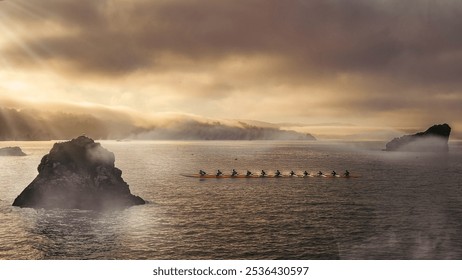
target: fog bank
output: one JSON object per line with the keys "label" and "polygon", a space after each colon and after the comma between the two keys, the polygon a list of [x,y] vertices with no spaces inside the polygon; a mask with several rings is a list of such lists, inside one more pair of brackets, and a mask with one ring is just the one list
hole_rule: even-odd
{"label": "fog bank", "polygon": [[70,139],[83,134],[87,135],[95,139],[132,139],[155,140],[316,140],[310,133],[304,133],[272,127],[249,124],[243,121],[209,119],[198,116],[183,114],[159,114],[147,116],[128,111],[99,107],[74,107],[70,105],[64,105],[60,108],[52,111],[26,107],[21,109],[0,107],[0,140],[4,141],[19,140],[37,140]]}

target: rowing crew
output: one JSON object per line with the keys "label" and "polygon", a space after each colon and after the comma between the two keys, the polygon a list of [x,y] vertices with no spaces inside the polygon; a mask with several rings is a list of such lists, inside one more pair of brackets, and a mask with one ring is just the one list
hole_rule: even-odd
{"label": "rowing crew", "polygon": [[[234,169],[233,168],[231,175],[233,177],[238,175],[239,173]],[[249,177],[255,175],[250,171],[248,169],[245,176]],[[344,177],[348,177],[350,176],[350,172],[346,169],[343,175]],[[275,177],[281,177],[282,173],[278,170],[276,170],[275,175]],[[223,175],[223,171],[217,170],[216,176],[218,177]],[[261,170],[260,176],[263,177],[267,176],[267,173],[263,170]],[[202,170],[199,171],[200,176],[204,176],[208,173]],[[303,177],[307,177],[311,174],[305,170],[303,173]],[[292,169],[289,174],[292,177],[297,175]],[[334,171],[331,171],[331,176],[335,177],[339,175]],[[317,174],[318,177],[324,176],[323,172],[319,171]]]}

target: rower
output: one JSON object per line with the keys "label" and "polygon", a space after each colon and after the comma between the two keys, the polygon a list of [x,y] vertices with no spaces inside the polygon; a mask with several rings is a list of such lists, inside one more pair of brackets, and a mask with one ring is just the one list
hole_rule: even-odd
{"label": "rower", "polygon": [[263,177],[266,176],[266,173],[263,169],[261,172],[261,176]]}
{"label": "rower", "polygon": [[293,170],[290,172],[290,176],[295,176],[296,175],[294,171]]}
{"label": "rower", "polygon": [[234,168],[232,171],[231,177],[232,175],[233,177],[239,174],[238,173]]}
{"label": "rower", "polygon": [[246,175],[248,177],[252,176],[252,171],[251,173],[248,169]]}
{"label": "rower", "polygon": [[317,175],[320,176],[324,175],[323,174],[320,170]]}
{"label": "rower", "polygon": [[199,171],[200,176],[205,176],[206,174],[206,172],[202,170]]}
{"label": "rower", "polygon": [[305,170],[303,174],[304,176],[305,177],[306,177],[310,174]]}
{"label": "rower", "polygon": [[275,174],[275,177],[280,177],[281,175],[280,171],[278,169]]}
{"label": "rower", "polygon": [[222,175],[223,174],[219,169],[216,174],[217,177]]}
{"label": "rower", "polygon": [[347,177],[351,176],[350,175],[350,172],[347,170],[345,170],[344,176]]}
{"label": "rower", "polygon": [[334,171],[332,171],[331,175],[334,177],[338,174]]}

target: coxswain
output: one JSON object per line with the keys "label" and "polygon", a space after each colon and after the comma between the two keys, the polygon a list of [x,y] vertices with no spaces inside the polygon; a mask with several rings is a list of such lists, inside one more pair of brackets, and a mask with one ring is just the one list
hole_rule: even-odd
{"label": "coxswain", "polygon": [[350,172],[347,170],[345,170],[344,176],[347,177],[351,176],[350,175]]}
{"label": "coxswain", "polygon": [[290,176],[295,176],[296,175],[294,171],[293,170],[290,172]]}
{"label": "coxswain", "polygon": [[218,169],[216,175],[217,177],[222,175],[223,173],[219,170]]}
{"label": "coxswain", "polygon": [[251,173],[248,169],[246,175],[248,177],[252,176],[252,171]]}
{"label": "coxswain", "polygon": [[199,171],[200,176],[205,176],[206,174],[206,172],[202,170]]}
{"label": "coxswain", "polygon": [[280,171],[278,169],[275,173],[275,177],[280,177],[281,175]]}
{"label": "coxswain", "polygon": [[232,171],[231,177],[232,175],[233,177],[239,174],[238,173],[234,168]]}

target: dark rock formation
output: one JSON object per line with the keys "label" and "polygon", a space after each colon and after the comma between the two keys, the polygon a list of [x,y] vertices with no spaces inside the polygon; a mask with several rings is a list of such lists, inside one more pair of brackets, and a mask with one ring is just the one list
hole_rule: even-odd
{"label": "dark rock formation", "polygon": [[37,208],[93,209],[97,210],[129,207],[135,205],[146,204],[143,199],[130,193],[129,186],[121,177],[122,171],[114,166],[115,158],[113,154],[91,139],[84,136],[81,136],[68,142],[56,143],[47,155],[43,157],[38,167],[38,175],[23,191],[14,201],[13,206]]}
{"label": "dark rock formation", "polygon": [[428,129],[424,132],[420,132],[413,135],[406,135],[399,138],[396,138],[386,144],[386,151],[394,151],[398,150],[411,151],[434,151],[438,152],[443,151],[448,151],[448,140],[450,135],[451,129],[450,125],[446,124],[434,125]]}
{"label": "dark rock formation", "polygon": [[26,154],[22,151],[20,147],[6,147],[4,148],[0,148],[0,156],[26,156]]}

